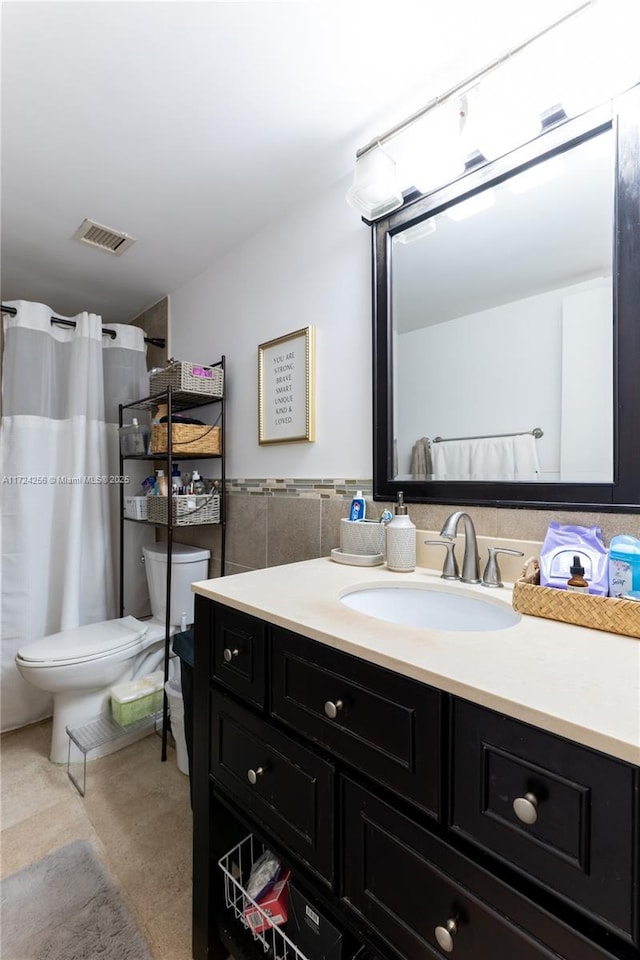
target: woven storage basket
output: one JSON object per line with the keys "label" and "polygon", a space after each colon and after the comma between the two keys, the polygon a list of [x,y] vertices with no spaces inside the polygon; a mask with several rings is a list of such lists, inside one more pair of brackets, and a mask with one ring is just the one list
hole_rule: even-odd
{"label": "woven storage basket", "polygon": [[150,376],[150,391],[153,396],[169,389],[199,394],[204,394],[217,398],[223,398],[223,368],[218,366],[212,367],[184,361],[173,361],[166,368]]}
{"label": "woven storage basket", "polygon": [[640,639],[640,603],[622,598],[610,598],[602,596],[572,592],[539,585],[539,569],[532,574],[522,576],[514,585],[512,604],[514,609],[521,613],[628,636]]}
{"label": "woven storage basket", "polygon": [[[172,423],[172,454],[191,454],[195,456],[201,454],[221,454],[221,427],[215,426]],[[167,454],[168,430],[168,423],[152,424],[151,433],[151,454]]]}
{"label": "woven storage basket", "polygon": [[175,495],[170,498],[161,496],[148,496],[148,520],[164,524],[168,524],[168,501],[171,500],[173,513],[173,526],[179,526],[218,523],[220,519],[220,496],[217,494],[191,495]]}

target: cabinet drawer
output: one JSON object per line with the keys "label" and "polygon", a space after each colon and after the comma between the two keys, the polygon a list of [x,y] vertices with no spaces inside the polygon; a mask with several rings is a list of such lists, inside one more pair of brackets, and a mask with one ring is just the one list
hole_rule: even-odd
{"label": "cabinet drawer", "polygon": [[215,603],[214,608],[213,633],[214,640],[213,677],[219,682],[242,698],[264,709],[266,692],[265,667],[266,662],[265,651],[266,626],[263,622],[249,615]]}
{"label": "cabinet drawer", "polygon": [[278,836],[329,884],[333,884],[334,862],[334,771],[331,764],[287,737],[222,694],[214,691],[211,696],[211,746],[210,769],[211,777],[238,798],[252,814]]}
{"label": "cabinet drawer", "polygon": [[496,713],[456,699],[453,714],[453,758],[452,827],[591,914],[595,914],[627,938],[636,939],[638,890],[634,890],[634,846],[637,842],[637,810],[634,806],[636,772],[628,765]]}
{"label": "cabinet drawer", "polygon": [[343,781],[344,824],[342,873],[344,899],[407,960],[445,957],[450,953],[459,960],[567,960],[603,960],[610,956],[506,886],[433,835],[346,777]]}
{"label": "cabinet drawer", "polygon": [[440,693],[424,685],[287,631],[274,628],[272,639],[273,689],[272,713],[370,776],[398,792],[434,816],[439,814]]}

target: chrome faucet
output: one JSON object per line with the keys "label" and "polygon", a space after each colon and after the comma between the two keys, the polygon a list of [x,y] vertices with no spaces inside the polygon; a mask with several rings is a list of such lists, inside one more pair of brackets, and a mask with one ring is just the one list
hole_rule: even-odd
{"label": "chrome faucet", "polygon": [[459,520],[463,521],[465,540],[465,548],[462,567],[461,581],[467,583],[480,583],[480,577],[476,533],[472,519],[466,512],[458,511],[450,515],[445,522],[439,535],[447,540],[455,540]]}

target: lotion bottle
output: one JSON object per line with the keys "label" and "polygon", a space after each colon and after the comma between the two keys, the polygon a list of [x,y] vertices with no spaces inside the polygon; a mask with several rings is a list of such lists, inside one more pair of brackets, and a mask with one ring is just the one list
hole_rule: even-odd
{"label": "lotion bottle", "polygon": [[409,572],[415,570],[416,558],[416,527],[409,517],[403,497],[403,492],[399,492],[393,519],[386,526],[386,561],[388,569],[397,572]]}

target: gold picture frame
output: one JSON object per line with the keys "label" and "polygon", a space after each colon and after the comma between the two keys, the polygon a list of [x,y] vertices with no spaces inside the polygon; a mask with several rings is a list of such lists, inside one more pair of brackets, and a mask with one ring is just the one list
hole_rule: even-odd
{"label": "gold picture frame", "polygon": [[258,410],[259,444],[266,444],[307,441],[315,441],[315,330],[311,325],[294,332],[260,344],[258,350]]}

